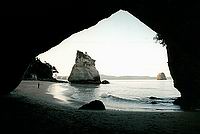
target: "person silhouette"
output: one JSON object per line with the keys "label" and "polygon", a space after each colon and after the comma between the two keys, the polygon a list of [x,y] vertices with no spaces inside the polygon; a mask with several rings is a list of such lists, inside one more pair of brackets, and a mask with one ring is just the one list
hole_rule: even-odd
{"label": "person silhouette", "polygon": [[40,87],[40,83],[38,83],[37,85],[38,89]]}

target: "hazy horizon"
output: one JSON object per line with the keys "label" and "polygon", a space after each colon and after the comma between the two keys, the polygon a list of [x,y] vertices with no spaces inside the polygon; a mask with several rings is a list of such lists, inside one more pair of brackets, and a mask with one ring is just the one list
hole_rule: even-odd
{"label": "hazy horizon", "polygon": [[100,74],[116,76],[151,76],[155,77],[159,72],[164,72],[167,77],[171,76],[170,75],[167,63],[167,55],[166,48],[160,44],[156,42],[153,38],[156,34],[156,33],[132,15],[126,11],[120,10],[109,17],[104,19],[100,21],[95,25],[87,29],[81,31],[72,35],[68,38],[63,41],[58,45],[52,48],[48,51],[39,55],[38,57],[41,61],[45,61],[56,67],[59,72],[59,76],[69,76],[72,68],[75,62],[76,52],[78,50],[88,53],[92,58],[96,60],[96,67]]}
{"label": "hazy horizon", "polygon": [[[103,74],[99,74],[100,76],[104,75],[105,76],[118,77],[155,77],[156,79],[157,75],[155,76],[141,75],[111,75]],[[69,77],[69,75],[68,75],[58,75],[56,76]],[[168,77],[172,77],[170,76],[165,76]]]}

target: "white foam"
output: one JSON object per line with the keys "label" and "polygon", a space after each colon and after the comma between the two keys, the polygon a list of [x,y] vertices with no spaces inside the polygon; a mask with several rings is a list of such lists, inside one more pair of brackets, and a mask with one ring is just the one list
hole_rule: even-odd
{"label": "white foam", "polygon": [[108,93],[103,93],[99,96],[102,98],[107,98],[109,96]]}

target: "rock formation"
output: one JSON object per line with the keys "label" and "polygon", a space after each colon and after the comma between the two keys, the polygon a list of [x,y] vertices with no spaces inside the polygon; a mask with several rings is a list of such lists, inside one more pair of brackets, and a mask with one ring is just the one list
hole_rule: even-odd
{"label": "rock formation", "polygon": [[[181,94],[181,101],[194,103],[195,102],[200,101],[200,64],[199,60],[200,54],[199,43],[200,19],[200,3],[197,1],[187,1],[157,0],[153,1],[145,0],[137,0],[129,2],[122,2],[118,3],[113,0],[113,6],[106,7],[107,1],[101,0],[100,4],[92,3],[88,4],[87,2],[82,3],[78,9],[76,1],[67,2],[70,8],[66,8],[66,4],[60,3],[60,5],[56,6],[56,2],[47,6],[42,6],[42,4],[25,3],[21,4],[20,2],[6,4],[1,9],[0,34],[2,51],[10,53],[5,59],[5,54],[1,52],[1,64],[2,62],[1,70],[2,82],[6,87],[0,89],[0,95],[8,93],[14,90],[18,86],[22,79],[23,74],[34,57],[43,52],[55,46],[68,37],[73,34],[96,24],[101,20],[107,17],[121,9],[125,10],[132,14],[157,33],[162,36],[162,38],[166,45],[168,60],[168,64],[171,76],[173,77],[174,86]],[[75,10],[77,12],[71,12]]]}
{"label": "rock formation", "polygon": [[157,80],[167,80],[167,79],[164,73],[162,72],[163,73],[159,73],[157,76]]}
{"label": "rock formation", "polygon": [[106,80],[104,80],[100,83],[103,84],[110,84],[110,82]]}
{"label": "rock formation", "polygon": [[72,83],[89,84],[99,84],[101,83],[100,78],[99,72],[97,70],[95,66],[95,60],[90,57],[87,53],[86,51],[85,54],[83,52],[79,51],[77,51],[76,57],[75,64],[72,69],[71,73],[68,79],[68,81]]}
{"label": "rock formation", "polygon": [[93,100],[95,101],[91,101],[91,102],[84,105],[79,108],[79,110],[106,110],[105,107],[105,106],[102,101],[98,100]]}
{"label": "rock formation", "polygon": [[31,63],[24,74],[23,79],[28,80],[41,80],[56,81],[56,80],[57,79],[53,78],[53,74],[55,73],[59,73],[58,72],[55,66],[53,66],[50,64],[46,62],[44,63],[39,60],[41,59],[35,58]]}

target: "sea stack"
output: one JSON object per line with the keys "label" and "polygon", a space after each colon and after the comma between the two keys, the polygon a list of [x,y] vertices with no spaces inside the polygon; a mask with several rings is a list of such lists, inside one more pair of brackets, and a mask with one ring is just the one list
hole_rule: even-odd
{"label": "sea stack", "polygon": [[90,57],[87,53],[87,52],[84,53],[80,51],[77,51],[75,63],[73,67],[70,75],[68,79],[68,80],[70,83],[81,84],[100,84],[101,82],[99,73],[95,66],[95,60]]}
{"label": "sea stack", "polygon": [[167,79],[164,73],[162,72],[163,73],[159,73],[157,76],[157,80],[167,80]]}

